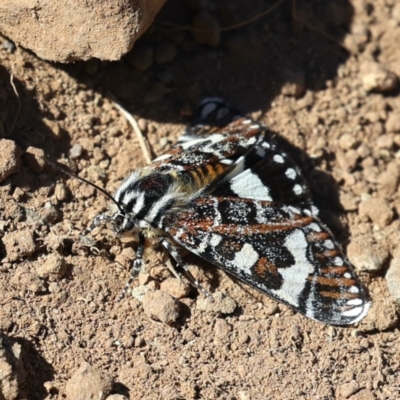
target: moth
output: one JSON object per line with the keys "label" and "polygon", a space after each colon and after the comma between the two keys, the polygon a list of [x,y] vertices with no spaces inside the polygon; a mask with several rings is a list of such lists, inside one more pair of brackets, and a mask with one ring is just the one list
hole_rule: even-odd
{"label": "moth", "polygon": [[[116,208],[114,214],[98,214],[88,231],[105,222],[110,223],[117,235],[128,232],[138,233],[139,243],[131,274],[131,282],[141,269],[146,238],[158,243],[172,256],[178,266],[186,271],[193,284],[200,288],[199,283],[191,276],[181,253],[182,248],[187,250],[232,275],[246,284],[287,305],[309,318],[326,324],[345,325],[357,323],[367,314],[370,304],[367,294],[331,232],[318,218],[318,212],[311,199],[309,190],[301,172],[290,156],[281,150],[265,126],[243,116],[218,98],[208,98],[200,104],[195,120],[172,149],[154,160],[151,164],[130,174],[112,196],[106,193],[113,201]],[[222,127],[207,128],[209,121]]]}

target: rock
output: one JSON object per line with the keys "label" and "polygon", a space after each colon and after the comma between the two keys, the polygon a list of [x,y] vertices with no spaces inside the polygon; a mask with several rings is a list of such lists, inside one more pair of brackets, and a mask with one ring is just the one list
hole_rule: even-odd
{"label": "rock", "polygon": [[154,53],[153,48],[146,46],[137,46],[139,47],[134,47],[127,57],[130,64],[135,68],[141,71],[145,71],[150,68],[153,63],[154,57]]}
{"label": "rock", "polygon": [[387,132],[391,132],[395,133],[396,132],[400,132],[400,113],[391,113],[388,117],[385,124],[385,128]]}
{"label": "rock", "polygon": [[354,134],[348,133],[344,133],[339,139],[339,146],[344,150],[348,150],[352,148],[357,144],[357,140]]}
{"label": "rock", "polygon": [[14,141],[5,139],[0,139],[0,152],[1,156],[0,161],[0,183],[6,179],[9,176],[18,171],[19,167],[21,152],[19,148]]}
{"label": "rock", "polygon": [[387,247],[380,242],[376,243],[369,235],[361,235],[351,240],[351,241],[347,248],[347,253],[348,257],[357,270],[362,271],[379,271],[389,256],[389,251]]}
{"label": "rock", "polygon": [[32,170],[37,173],[39,173],[43,171],[45,167],[46,163],[44,159],[45,155],[43,150],[41,149],[30,146],[27,149],[24,156],[24,160],[27,166]]}
{"label": "rock", "polygon": [[214,294],[212,298],[206,297],[202,297],[198,299],[197,304],[197,309],[204,311],[223,314],[232,314],[235,310],[237,306],[236,302],[230,296],[224,295],[218,292]]}
{"label": "rock", "polygon": [[44,263],[42,258],[40,261],[40,266],[35,270],[40,278],[45,279],[51,282],[59,281],[66,273],[66,265],[64,257],[58,254],[51,254],[45,258]]}
{"label": "rock", "polygon": [[5,234],[2,240],[5,247],[6,255],[9,261],[16,261],[25,257],[28,257],[32,255],[36,249],[36,245],[34,239],[33,234],[30,230],[26,229],[21,229],[23,230],[15,231]]}
{"label": "rock", "polygon": [[395,89],[397,85],[398,81],[397,76],[393,73],[387,70],[380,64],[376,62],[372,61],[365,61],[361,66],[360,71],[363,88],[367,91],[389,92]]}
{"label": "rock", "polygon": [[25,373],[21,356],[21,345],[18,343],[13,343],[8,337],[1,333],[0,338],[0,398],[3,400],[12,400],[22,398],[26,398],[20,390],[20,388],[24,382],[25,378]]}
{"label": "rock", "polygon": [[63,1],[56,1],[37,0],[34,4],[23,0],[6,0],[2,7],[2,15],[0,21],[0,31],[17,44],[34,52],[41,58],[53,61],[66,62],[96,58],[103,60],[118,60],[132,48],[134,43],[146,30],[152,22],[156,14],[164,4],[166,0],[119,0],[110,2],[105,0],[94,0],[90,2],[83,2],[79,0]]}
{"label": "rock", "polygon": [[194,39],[197,43],[204,44],[214,47],[218,46],[221,39],[220,28],[218,20],[208,13],[203,11],[196,14],[193,19],[191,26],[193,29],[191,33]]}
{"label": "rock", "polygon": [[71,159],[77,159],[82,156],[83,149],[82,145],[78,144],[76,144],[72,146],[72,147],[69,151],[69,155]]}
{"label": "rock", "polygon": [[181,280],[172,277],[167,279],[161,283],[160,288],[162,291],[167,293],[174,297],[174,298],[179,299],[187,296],[190,292],[191,287],[189,283],[185,280]]}
{"label": "rock", "polygon": [[177,50],[176,46],[172,43],[168,42],[163,42],[156,46],[154,53],[154,57],[155,61],[159,64],[162,64],[170,62],[175,58],[177,54]]}
{"label": "rock", "polygon": [[303,70],[299,69],[291,70],[287,69],[283,74],[283,76],[285,83],[282,87],[281,91],[283,95],[291,96],[297,99],[303,96],[306,90],[305,78],[305,74]]}
{"label": "rock", "polygon": [[390,293],[397,305],[400,305],[400,257],[396,257],[391,260],[389,268],[386,274],[386,279],[388,287]]}
{"label": "rock", "polygon": [[350,381],[350,382],[342,384],[339,388],[340,398],[344,398],[346,399],[358,391],[359,387],[359,385],[357,381],[354,380]]}
{"label": "rock", "polygon": [[173,297],[166,293],[161,291],[150,291],[145,294],[143,301],[143,305],[144,311],[148,317],[162,322],[168,324],[172,324],[178,319],[179,315],[179,304]]}
{"label": "rock", "polygon": [[147,286],[143,285],[139,285],[131,290],[131,293],[132,297],[136,298],[138,301],[143,302],[143,300],[146,294],[149,290],[149,289]]}
{"label": "rock", "polygon": [[44,283],[37,275],[37,274],[30,271],[25,268],[19,267],[11,280],[11,284],[19,289],[27,290],[37,295],[40,294],[45,293],[47,289]]}
{"label": "rock", "polygon": [[392,220],[394,215],[392,210],[386,200],[379,198],[371,198],[360,203],[359,208],[359,212],[361,216],[366,216],[370,218],[375,225],[376,223],[379,227],[383,228],[389,225]]}
{"label": "rock", "polygon": [[105,400],[112,390],[113,382],[109,375],[87,363],[83,363],[80,367],[66,383],[65,392],[67,400],[77,400],[81,399],[84,400],[88,399]]}

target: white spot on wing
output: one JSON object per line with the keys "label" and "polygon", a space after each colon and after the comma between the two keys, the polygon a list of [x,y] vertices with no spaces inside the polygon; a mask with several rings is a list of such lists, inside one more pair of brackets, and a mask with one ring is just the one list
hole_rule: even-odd
{"label": "white spot on wing", "polygon": [[212,234],[210,242],[211,246],[215,247],[221,242],[222,238],[221,236],[216,234]]}
{"label": "white spot on wing", "polygon": [[352,305],[359,306],[363,304],[363,303],[362,299],[358,299],[360,298],[356,299],[352,299],[347,301],[346,304],[348,305]]}
{"label": "white spot on wing", "polygon": [[343,263],[343,259],[339,257],[335,257],[334,261],[333,259],[333,264],[337,266],[342,266],[344,262]]}
{"label": "white spot on wing", "polygon": [[143,192],[138,195],[138,196],[135,204],[132,210],[132,213],[136,214],[140,213],[139,212],[143,207],[144,203],[145,193]]}
{"label": "white spot on wing", "polygon": [[326,240],[323,242],[323,246],[328,249],[332,249],[334,248],[334,244],[332,240],[328,239],[329,240]]}
{"label": "white spot on wing", "polygon": [[343,274],[344,278],[349,279],[353,278],[352,277],[350,273],[348,272],[347,272]]}
{"label": "white spot on wing", "polygon": [[258,260],[259,257],[257,252],[254,249],[251,244],[247,243],[245,243],[241,250],[235,254],[235,258],[232,262],[239,270],[243,270],[249,273],[251,269]]}
{"label": "white spot on wing", "polygon": [[273,160],[277,163],[284,163],[284,159],[281,155],[277,154],[273,156]]}
{"label": "white spot on wing", "polygon": [[272,290],[278,297],[286,301],[290,304],[297,306],[299,305],[299,297],[305,286],[308,276],[314,272],[314,267],[307,258],[307,251],[308,244],[304,232],[298,229],[290,234],[286,239],[284,245],[290,252],[294,259],[294,265],[284,268],[277,269],[283,278],[283,283],[281,288],[277,290]]}
{"label": "white spot on wing", "polygon": [[359,293],[360,290],[359,289],[357,286],[353,286],[349,288],[349,292],[352,293]]}
{"label": "white spot on wing", "polygon": [[308,228],[312,230],[317,232],[321,232],[322,229],[321,228],[317,223],[310,223],[312,224],[308,225]]}
{"label": "white spot on wing", "polygon": [[240,197],[244,198],[253,199],[259,200],[272,201],[269,190],[262,182],[258,176],[254,174],[251,170],[246,170],[239,175],[231,180],[231,187],[232,191]]}
{"label": "white spot on wing", "polygon": [[296,169],[290,168],[289,168],[285,171],[285,175],[290,179],[294,180],[296,178],[297,174],[295,170]]}
{"label": "white spot on wing", "polygon": [[296,195],[299,195],[303,193],[303,187],[301,185],[297,184],[295,186],[294,184],[293,190]]}
{"label": "white spot on wing", "polygon": [[171,157],[171,154],[166,153],[166,154],[161,155],[152,161],[155,162],[156,162],[164,160]]}

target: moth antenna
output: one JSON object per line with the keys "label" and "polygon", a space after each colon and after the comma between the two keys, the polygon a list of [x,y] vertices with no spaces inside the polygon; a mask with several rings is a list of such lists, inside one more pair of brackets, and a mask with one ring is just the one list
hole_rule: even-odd
{"label": "moth antenna", "polygon": [[97,185],[84,178],[80,177],[64,168],[49,160],[44,157],[41,157],[45,162],[54,168],[63,173],[79,180],[93,187],[102,193],[112,201],[115,203],[121,213],[124,215],[125,213],[121,206],[119,204],[113,197],[113,196],[104,189]]}

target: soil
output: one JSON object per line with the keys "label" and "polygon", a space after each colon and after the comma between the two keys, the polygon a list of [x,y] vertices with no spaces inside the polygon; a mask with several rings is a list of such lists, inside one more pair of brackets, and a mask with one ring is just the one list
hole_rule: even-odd
{"label": "soil", "polygon": [[[154,25],[137,43],[133,52],[117,63],[93,61],[64,65],[45,62],[3,38],[0,53],[0,134],[20,146],[14,153],[20,168],[1,183],[1,223],[0,331],[20,349],[17,383],[20,399],[52,399],[73,398],[71,386],[82,385],[75,373],[81,365],[86,372],[88,364],[114,381],[103,397],[138,399],[232,399],[242,400],[289,399],[400,399],[400,324],[393,293],[389,293],[385,275],[393,260],[399,257],[400,92],[388,70],[400,77],[400,9],[394,0],[307,2],[284,2],[268,14],[251,23],[213,36],[214,48],[201,44],[189,32],[164,23],[187,24],[199,10],[215,17],[222,27],[232,26],[265,10],[271,3],[260,1],[183,2],[171,0],[157,17]],[[136,118],[156,157],[169,149],[181,133],[200,99],[206,96],[219,96],[269,127],[280,139],[305,172],[321,216],[350,256],[374,303],[367,317],[355,327],[332,327],[315,322],[247,287],[193,256],[189,257],[192,272],[220,301],[220,307],[207,305],[202,294],[173,280],[163,253],[149,246],[146,253],[147,272],[132,284],[136,294],[116,301],[129,276],[130,263],[135,254],[136,242],[120,240],[104,227],[83,240],[81,236],[95,216],[107,209],[108,199],[90,186],[41,163],[40,153],[112,193],[129,172],[146,165],[133,129],[114,104],[115,98]],[[163,323],[154,319],[158,309],[145,312],[143,297],[145,290],[155,291],[168,280],[162,289],[178,298]],[[387,72],[386,83],[367,88],[368,64],[373,60]],[[82,388],[77,398],[90,398]]]}

